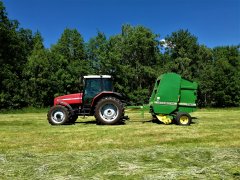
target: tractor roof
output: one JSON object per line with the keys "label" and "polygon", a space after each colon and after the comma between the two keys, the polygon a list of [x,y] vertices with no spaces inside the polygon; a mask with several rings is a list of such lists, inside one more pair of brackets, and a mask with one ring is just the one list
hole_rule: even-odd
{"label": "tractor roof", "polygon": [[111,78],[111,76],[109,75],[87,75],[89,76],[84,76],[85,79],[87,79],[90,78],[88,79],[93,78]]}

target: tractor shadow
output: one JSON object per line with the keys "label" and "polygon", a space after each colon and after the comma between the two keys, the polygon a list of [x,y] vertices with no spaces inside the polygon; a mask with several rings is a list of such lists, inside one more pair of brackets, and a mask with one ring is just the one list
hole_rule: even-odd
{"label": "tractor shadow", "polygon": [[94,120],[90,120],[88,121],[77,121],[73,124],[82,124],[87,125],[92,124],[96,124],[98,123]]}
{"label": "tractor shadow", "polygon": [[97,123],[97,121],[95,120],[90,120],[88,121],[77,121],[72,125],[79,125],[77,124],[82,125],[91,125],[106,126],[116,126],[125,125],[126,123],[127,122],[122,122],[118,124],[112,125],[105,125]]}

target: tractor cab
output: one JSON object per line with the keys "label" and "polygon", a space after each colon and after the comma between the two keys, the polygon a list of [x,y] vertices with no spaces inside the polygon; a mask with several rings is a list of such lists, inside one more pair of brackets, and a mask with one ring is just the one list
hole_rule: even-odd
{"label": "tractor cab", "polygon": [[91,105],[93,99],[99,94],[103,92],[113,92],[113,86],[112,77],[109,75],[87,75],[89,76],[84,76],[83,83],[84,88],[83,91],[83,102],[85,106],[87,105]]}

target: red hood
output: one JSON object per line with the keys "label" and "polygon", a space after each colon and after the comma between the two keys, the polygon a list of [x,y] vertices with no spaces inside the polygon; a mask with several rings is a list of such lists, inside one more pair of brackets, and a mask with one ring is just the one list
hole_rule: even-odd
{"label": "red hood", "polygon": [[54,100],[54,105],[56,105],[60,103],[60,102],[64,102],[68,104],[82,104],[82,93],[75,93],[77,94],[72,94],[56,97]]}

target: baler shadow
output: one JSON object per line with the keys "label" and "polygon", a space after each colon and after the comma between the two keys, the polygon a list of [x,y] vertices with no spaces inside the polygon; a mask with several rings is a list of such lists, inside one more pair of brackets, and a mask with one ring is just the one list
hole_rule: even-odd
{"label": "baler shadow", "polygon": [[[130,121],[133,122],[139,122],[137,123],[142,122],[144,125],[144,123],[148,123],[163,124],[164,126],[164,123],[156,119],[152,119],[150,120],[144,120],[140,121],[142,120],[136,121]],[[192,121],[191,123],[192,124],[197,124],[197,122],[196,121]],[[195,120],[199,118],[196,117],[192,117],[192,120]],[[177,123],[173,122],[168,125],[177,125],[175,124]]]}
{"label": "baler shadow", "polygon": [[162,124],[164,123],[159,122],[161,121],[155,120],[137,120],[131,121],[131,120],[128,122],[133,123],[144,123],[142,124],[147,123],[151,123]]}

